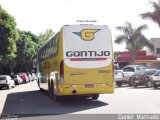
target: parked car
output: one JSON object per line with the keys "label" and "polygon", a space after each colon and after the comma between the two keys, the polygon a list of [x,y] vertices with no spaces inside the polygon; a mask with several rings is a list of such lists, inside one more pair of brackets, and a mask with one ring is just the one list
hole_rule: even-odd
{"label": "parked car", "polygon": [[28,83],[29,81],[29,79],[26,73],[18,73],[19,76],[23,79],[23,83]]}
{"label": "parked car", "polygon": [[33,81],[32,76],[30,73],[27,73],[27,76],[29,80],[29,82]]}
{"label": "parked car", "polygon": [[18,85],[22,83],[23,83],[23,79],[18,75],[14,75],[13,77],[13,81],[14,80],[16,85]]}
{"label": "parked car", "polygon": [[8,75],[0,75],[0,87],[1,89],[4,88],[10,89],[12,86],[14,88],[15,87],[15,83],[13,79]]}
{"label": "parked car", "polygon": [[151,77],[151,81],[153,85],[153,86],[155,89],[159,87],[160,87],[160,70],[157,70]]}
{"label": "parked car", "polygon": [[123,68],[124,78],[123,84],[128,84],[130,86],[134,85],[131,83],[131,78],[133,74],[137,71],[144,69],[145,69],[147,68],[141,65],[128,65]]}
{"label": "parked car", "polygon": [[131,79],[131,83],[132,83],[134,87],[141,86],[151,87],[152,85],[150,77],[151,76],[156,72],[156,69],[145,69],[137,71],[132,75]]}
{"label": "parked car", "polygon": [[33,73],[31,74],[32,78],[33,81],[38,79],[37,78],[37,77],[35,73]]}
{"label": "parked car", "polygon": [[114,70],[114,79],[117,86],[121,86],[123,84],[124,80],[124,75],[122,71],[123,70]]}

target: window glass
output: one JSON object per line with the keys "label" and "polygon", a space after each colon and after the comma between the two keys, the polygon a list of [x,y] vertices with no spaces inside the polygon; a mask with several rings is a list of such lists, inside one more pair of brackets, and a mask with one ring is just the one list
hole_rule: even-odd
{"label": "window glass", "polygon": [[56,56],[58,52],[58,43],[59,37],[60,36],[56,35],[54,40],[53,41],[53,55]]}
{"label": "window glass", "polygon": [[6,80],[6,77],[0,77],[0,80]]}
{"label": "window glass", "polygon": [[125,67],[123,70],[123,72],[135,72],[134,67]]}
{"label": "window glass", "polygon": [[156,70],[150,70],[150,72],[149,70],[147,74],[149,75],[153,75],[154,74]]}
{"label": "window glass", "polygon": [[156,48],[157,55],[158,54],[160,54],[160,48]]}
{"label": "window glass", "polygon": [[59,34],[57,34],[52,38],[51,38],[47,44],[42,48],[40,50],[38,55],[38,59],[41,60],[39,61],[47,59],[52,56],[56,56],[58,52],[58,48]]}
{"label": "window glass", "polygon": [[155,72],[154,76],[159,76],[160,72],[160,71],[156,71],[158,72]]}
{"label": "window glass", "polygon": [[140,67],[136,67],[136,70],[141,70],[141,68]]}

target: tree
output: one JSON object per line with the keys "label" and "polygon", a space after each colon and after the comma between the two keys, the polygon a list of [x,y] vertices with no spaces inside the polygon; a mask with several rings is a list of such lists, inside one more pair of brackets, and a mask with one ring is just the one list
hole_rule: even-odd
{"label": "tree", "polygon": [[154,10],[152,12],[148,12],[141,14],[140,15],[142,19],[149,19],[158,24],[160,28],[160,0],[157,1],[159,2],[150,1],[150,3],[152,6]]}
{"label": "tree", "polygon": [[52,29],[51,31],[50,29],[45,32],[47,33],[42,34],[42,33],[38,36],[37,36],[29,31],[22,31],[18,29],[19,37],[18,41],[17,42],[17,57],[15,58],[16,64],[15,71],[18,72],[25,72],[32,71],[30,70],[34,67],[32,66],[33,64],[33,60],[36,59],[38,50],[49,38],[50,37],[53,35]]}
{"label": "tree", "polygon": [[114,42],[118,44],[126,43],[126,49],[130,50],[131,52],[131,64],[135,64],[135,51],[138,50],[143,49],[141,48],[145,47],[149,48],[152,52],[154,50],[154,46],[153,45],[142,33],[143,30],[147,29],[147,25],[141,25],[136,28],[133,28],[131,23],[127,22],[126,21],[125,26],[120,26],[116,27],[116,29],[122,32],[123,32],[123,34],[116,37],[115,41]]}
{"label": "tree", "polygon": [[38,50],[38,46],[37,43],[34,43],[38,41],[38,37],[29,31],[29,32],[18,30],[19,34],[19,38],[17,42],[17,57],[15,58],[16,64],[17,62],[16,66],[15,71],[18,72],[30,71],[32,68],[32,64],[33,60],[36,56],[37,50]]}
{"label": "tree", "polygon": [[1,61],[2,61],[0,65],[0,69],[2,70],[3,74],[11,72],[9,70],[13,67],[13,63],[15,62],[11,62],[16,56],[16,50],[17,50],[16,46],[16,42],[18,38],[18,33],[16,29],[16,23],[13,16],[12,16],[0,6],[0,57]]}
{"label": "tree", "polygon": [[55,33],[50,29],[48,29],[48,31],[47,29],[45,33],[41,33],[38,37],[39,41],[38,44],[38,48],[40,48],[51,36]]}
{"label": "tree", "polygon": [[16,49],[16,41],[18,37],[18,34],[16,28],[16,23],[14,19],[15,18],[6,12],[8,11],[5,11],[0,5],[0,58],[4,59],[8,59],[16,57],[16,53],[15,55]]}

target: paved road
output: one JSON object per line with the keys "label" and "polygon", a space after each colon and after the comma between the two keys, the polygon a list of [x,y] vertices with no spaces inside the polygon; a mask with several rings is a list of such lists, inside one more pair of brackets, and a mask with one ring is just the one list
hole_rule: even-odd
{"label": "paved road", "polygon": [[106,94],[100,95],[100,97],[97,101],[93,101],[85,99],[75,98],[64,98],[64,100],[60,102],[55,102],[47,96],[47,94],[40,92],[38,87],[36,81],[29,83],[20,85],[15,88],[8,90],[0,90],[0,113],[5,114],[16,114],[29,115],[33,116],[43,114],[51,115],[58,114],[69,114],[67,113],[74,114],[96,114],[101,113],[99,114],[118,113],[125,113],[129,114],[134,113],[138,114],[141,113],[160,113],[160,89],[147,88],[141,87],[140,88],[124,87],[116,88],[114,94]]}

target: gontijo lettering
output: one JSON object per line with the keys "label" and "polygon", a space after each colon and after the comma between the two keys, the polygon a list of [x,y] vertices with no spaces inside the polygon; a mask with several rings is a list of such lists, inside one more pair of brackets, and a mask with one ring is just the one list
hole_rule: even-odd
{"label": "gontijo lettering", "polygon": [[67,51],[66,54],[67,57],[91,57],[104,56],[110,56],[110,51],[98,51],[100,52],[96,51]]}

